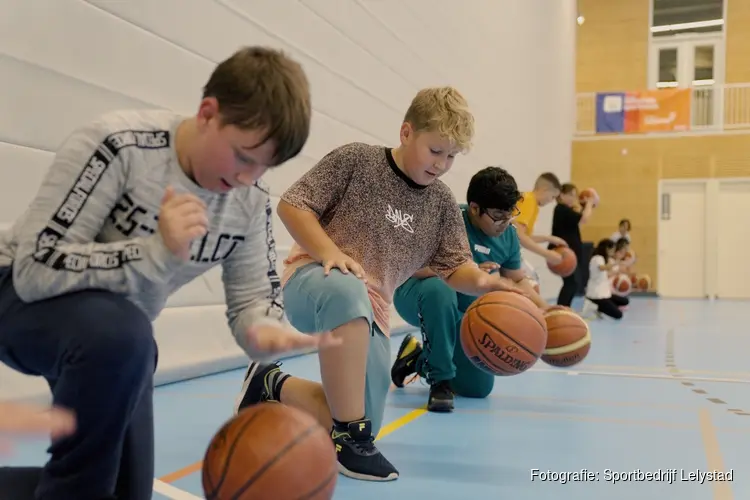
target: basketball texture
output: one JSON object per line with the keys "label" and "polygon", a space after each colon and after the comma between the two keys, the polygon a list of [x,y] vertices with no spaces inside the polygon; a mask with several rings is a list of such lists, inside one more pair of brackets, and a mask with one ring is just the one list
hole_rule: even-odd
{"label": "basketball texture", "polygon": [[593,202],[593,207],[597,207],[600,201],[599,196],[595,189],[591,188],[584,188],[579,194],[579,200],[583,205],[583,201],[590,198]]}
{"label": "basketball texture", "polygon": [[495,376],[512,376],[526,371],[536,363],[544,350],[547,340],[546,324],[542,312],[531,300],[517,293],[500,291],[485,294],[472,303],[465,313],[461,323],[460,336],[461,345],[468,358],[480,369]]}
{"label": "basketball texture", "polygon": [[261,499],[284,500],[308,499],[329,500],[333,497],[338,475],[338,465],[333,442],[328,432],[310,415],[294,408],[278,403],[257,404],[242,411],[223,425],[213,438],[205,454],[202,470],[202,485],[207,500],[254,500]]}
{"label": "basketball texture", "polygon": [[544,316],[547,326],[548,338],[545,350],[541,358],[546,364],[556,367],[567,367],[575,365],[583,361],[589,352],[591,343],[591,337],[588,325],[578,314],[568,308],[556,307],[545,312]]}
{"label": "basketball texture", "polygon": [[577,264],[577,258],[574,252],[569,247],[555,247],[553,251],[560,253],[563,258],[561,263],[552,265],[548,261],[547,265],[551,272],[562,277],[568,277],[576,270]]}
{"label": "basketball texture", "polygon": [[618,274],[612,278],[611,284],[612,288],[612,292],[620,296],[627,296],[631,292],[632,288],[632,282],[630,276],[626,274]]}

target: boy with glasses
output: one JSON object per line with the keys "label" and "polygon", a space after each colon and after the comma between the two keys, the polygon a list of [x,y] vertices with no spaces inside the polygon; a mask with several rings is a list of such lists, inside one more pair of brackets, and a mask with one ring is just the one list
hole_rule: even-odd
{"label": "boy with glasses", "polygon": [[[398,387],[403,387],[406,378],[415,373],[426,379],[430,386],[428,412],[451,412],[454,406],[454,393],[464,397],[485,398],[492,391],[495,377],[477,368],[464,353],[459,340],[460,325],[464,312],[477,297],[455,292],[428,267],[416,273],[395,291],[394,304],[399,315],[411,325],[421,328],[424,346],[411,334],[404,337],[391,372],[392,382]],[[520,213],[516,206],[521,197],[514,179],[506,170],[498,167],[488,167],[476,173],[471,179],[467,194],[467,204],[460,206],[474,261],[487,273],[499,272],[502,276],[510,279],[542,309],[548,306],[534,290],[521,267],[521,248],[513,221]]]}

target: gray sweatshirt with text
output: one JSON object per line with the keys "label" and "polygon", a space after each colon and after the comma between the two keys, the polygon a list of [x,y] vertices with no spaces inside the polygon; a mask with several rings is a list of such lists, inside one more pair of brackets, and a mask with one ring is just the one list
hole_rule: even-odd
{"label": "gray sweatshirt with text", "polygon": [[[245,333],[250,325],[264,323],[278,324],[284,316],[280,281],[276,271],[276,254],[272,228],[272,213],[268,190],[262,183],[220,194],[202,189],[189,179],[178,164],[174,142],[176,127],[184,117],[162,110],[113,111],[76,130],[60,148],[37,194],[27,210],[11,229],[0,235],[0,267],[13,266],[14,285],[21,300],[30,302],[91,288],[104,289],[126,296],[152,320],[159,315],[172,293],[215,266],[221,265],[229,324],[240,346],[245,347]],[[178,192],[191,192],[206,202],[209,227],[206,236],[192,243],[190,262],[180,260],[167,250],[158,231],[158,216],[162,198],[169,184]]]}

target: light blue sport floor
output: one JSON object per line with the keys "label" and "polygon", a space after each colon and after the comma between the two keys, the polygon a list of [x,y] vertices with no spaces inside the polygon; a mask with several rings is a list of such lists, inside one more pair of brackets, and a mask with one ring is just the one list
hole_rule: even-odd
{"label": "light blue sport floor", "polygon": [[[589,358],[572,369],[553,369],[540,361],[529,371],[517,376],[497,379],[494,393],[485,400],[457,399],[454,414],[422,413],[405,425],[394,429],[379,442],[380,449],[400,471],[402,477],[391,483],[365,483],[339,476],[335,498],[349,500],[414,499],[422,495],[432,499],[588,500],[623,499],[750,500],[750,370],[747,366],[750,334],[746,323],[750,302],[676,301],[635,297],[623,321],[595,320],[590,323],[593,339]],[[155,499],[189,500],[202,497],[197,466],[213,433],[230,416],[244,369],[158,388],[156,393],[157,479]],[[426,404],[427,386],[417,382],[390,393],[385,422],[394,422]],[[294,374],[319,381],[317,358],[313,355],[286,360],[283,369]],[[30,465],[44,462],[44,443],[29,443],[17,450],[10,463]],[[733,471],[732,482],[684,480],[691,472]],[[629,474],[636,471],[651,473],[661,471],[661,481]],[[557,474],[551,481],[532,475],[534,469]],[[590,472],[583,479],[570,474],[584,470]],[[392,340],[393,356],[402,338]],[[667,482],[673,469],[675,482]]]}

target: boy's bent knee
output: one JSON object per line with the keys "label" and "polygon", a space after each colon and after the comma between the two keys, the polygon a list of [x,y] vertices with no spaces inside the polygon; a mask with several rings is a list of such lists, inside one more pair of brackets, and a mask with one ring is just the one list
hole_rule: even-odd
{"label": "boy's bent knee", "polygon": [[80,293],[80,307],[72,311],[65,321],[65,329],[70,331],[66,346],[71,356],[71,361],[92,366],[100,366],[110,371],[122,371],[129,373],[153,372],[157,350],[151,322],[141,310],[126,298],[109,292],[98,291]]}
{"label": "boy's bent knee", "polygon": [[428,305],[430,307],[458,307],[457,295],[455,291],[451,288],[441,279],[437,277],[431,277],[425,279],[418,285],[419,289],[419,298],[422,304]]}
{"label": "boy's bent knee", "polygon": [[323,267],[318,264],[309,264],[297,270],[284,287],[284,298],[286,314],[293,326],[302,332],[313,333],[332,330],[359,318],[363,318],[368,324],[372,325],[373,313],[366,286],[363,281],[352,274],[345,274],[337,269],[332,269],[328,276],[324,275]]}

